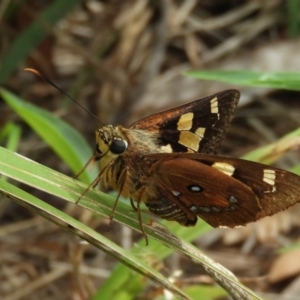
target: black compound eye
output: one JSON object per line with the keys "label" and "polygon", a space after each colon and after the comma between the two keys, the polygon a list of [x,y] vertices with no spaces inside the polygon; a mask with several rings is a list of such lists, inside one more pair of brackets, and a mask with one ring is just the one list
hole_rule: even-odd
{"label": "black compound eye", "polygon": [[117,139],[115,140],[113,140],[109,148],[112,153],[117,154],[121,154],[127,149],[127,145],[128,145],[126,141],[125,140]]}

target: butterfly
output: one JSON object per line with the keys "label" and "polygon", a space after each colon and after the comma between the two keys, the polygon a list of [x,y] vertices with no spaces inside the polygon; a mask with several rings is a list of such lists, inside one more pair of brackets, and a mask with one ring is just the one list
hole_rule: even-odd
{"label": "butterfly", "polygon": [[120,126],[105,125],[101,128],[96,130],[96,150],[93,158],[99,161],[101,171],[94,185],[101,180],[103,184],[116,190],[119,194],[130,199],[133,207],[138,211],[140,224],[144,233],[140,212],[140,205],[143,201],[150,211],[158,217],[171,221],[176,221],[184,226],[195,226],[199,217],[214,227],[238,227],[284,210],[300,201],[300,176],[284,170],[249,161],[217,155],[222,142],[227,132],[240,96],[239,92],[235,90],[226,90],[171,109],[151,115],[138,121],[127,128]]}
{"label": "butterfly", "polygon": [[[102,128],[96,130],[96,148],[94,153],[83,169],[92,161],[99,161],[100,167],[100,173],[90,186],[95,187],[101,181],[103,185],[111,187],[118,192],[113,211],[120,195],[129,198],[133,207],[138,213],[138,219],[147,243],[147,236],[143,228],[140,205],[143,201],[153,214],[163,219],[175,221],[184,226],[195,226],[199,217],[214,227],[239,227],[284,210],[300,202],[300,176],[281,169],[245,160],[218,155],[221,144],[225,137],[241,94],[236,90],[225,90],[204,98],[161,112],[151,115],[136,122],[128,128],[121,126],[105,125],[101,120]],[[64,92],[39,72],[33,69],[26,69],[42,78],[66,95]],[[79,103],[72,99],[84,109]]]}

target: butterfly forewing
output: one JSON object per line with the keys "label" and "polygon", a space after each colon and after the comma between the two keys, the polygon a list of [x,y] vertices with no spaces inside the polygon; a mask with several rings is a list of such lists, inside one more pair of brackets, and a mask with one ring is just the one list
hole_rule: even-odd
{"label": "butterfly forewing", "polygon": [[[263,217],[277,213],[299,202],[300,194],[300,177],[289,172],[249,161],[205,154],[182,154],[170,156],[163,154],[154,154],[145,157],[145,163],[151,166],[149,175],[146,179],[149,185],[155,184],[159,192],[153,201],[146,200],[146,204],[152,212],[163,218],[176,221],[186,226],[195,225],[197,215],[214,227],[224,226],[229,227],[235,227],[255,221]],[[170,205],[174,207],[170,213]]]}
{"label": "butterfly forewing", "polygon": [[239,92],[235,90],[227,90],[215,94],[175,108],[149,116],[133,124],[130,128],[146,130],[159,133],[158,144],[166,149],[166,152],[190,152],[217,153],[222,142],[225,137],[239,99]]}

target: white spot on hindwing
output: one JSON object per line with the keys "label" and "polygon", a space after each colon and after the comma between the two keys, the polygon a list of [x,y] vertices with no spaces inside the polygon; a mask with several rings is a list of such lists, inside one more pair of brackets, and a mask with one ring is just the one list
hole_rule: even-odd
{"label": "white spot on hindwing", "polygon": [[271,185],[275,185],[275,181],[276,175],[274,170],[268,169],[266,169],[262,172],[264,173],[263,176],[263,181],[264,181],[269,184]]}
{"label": "white spot on hindwing", "polygon": [[[226,207],[210,206],[201,206],[198,208],[198,212],[201,213],[218,213],[234,211],[237,209],[237,206],[233,205],[239,202],[238,201],[232,194],[229,199],[230,205]],[[190,209],[195,212],[195,211],[192,206]]]}
{"label": "white spot on hindwing", "polygon": [[172,194],[176,197],[180,196],[182,194],[179,192],[174,190],[173,192],[172,190]]}
{"label": "white spot on hindwing", "polygon": [[203,190],[201,186],[194,184],[193,185],[189,185],[188,187],[189,191],[196,193],[201,192],[203,191],[201,190]]}
{"label": "white spot on hindwing", "polygon": [[217,169],[223,173],[229,176],[232,176],[235,170],[235,167],[229,164],[220,162],[217,162],[213,164],[212,167]]}
{"label": "white spot on hindwing", "polygon": [[275,187],[276,179],[276,174],[275,170],[269,169],[264,169],[263,174],[263,181],[268,184],[272,186],[272,190],[270,191],[263,191],[266,193],[272,193],[276,191],[276,185]]}
{"label": "white spot on hindwing", "polygon": [[222,209],[218,207],[213,206],[211,209],[215,212],[221,212]]}
{"label": "white spot on hindwing", "polygon": [[203,212],[207,213],[211,212],[211,209],[208,207],[202,206],[204,207],[199,207],[199,209]]}
{"label": "white spot on hindwing", "polygon": [[199,212],[197,207],[193,205],[193,206],[190,207],[190,210],[196,214]]}
{"label": "white spot on hindwing", "polygon": [[232,203],[238,203],[238,201],[232,194],[229,199],[229,202]]}

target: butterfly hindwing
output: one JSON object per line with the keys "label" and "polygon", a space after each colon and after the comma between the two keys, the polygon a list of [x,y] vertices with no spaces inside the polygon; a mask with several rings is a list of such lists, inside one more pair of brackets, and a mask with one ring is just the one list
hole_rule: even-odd
{"label": "butterfly hindwing", "polygon": [[186,152],[217,153],[221,143],[225,137],[239,99],[239,92],[235,90],[226,90],[181,106],[162,112],[147,117],[133,124],[129,129],[139,129],[159,133],[158,140],[159,145],[166,148],[166,152]]}
{"label": "butterfly hindwing", "polygon": [[242,182],[246,185],[250,187],[260,200],[260,204],[261,208],[257,216],[258,219],[277,213],[290,207],[296,204],[300,201],[300,177],[297,175],[288,171],[265,165],[258,163],[240,159],[211,155],[201,161],[204,163],[217,167],[216,161],[221,162],[219,165],[220,169],[222,165],[229,165],[233,167],[234,171],[232,177]]}
{"label": "butterfly hindwing", "polygon": [[180,154],[167,157],[165,154],[153,154],[145,156],[145,162],[151,165],[150,173],[147,181],[155,185],[159,192],[155,199],[146,200],[146,204],[151,211],[163,218],[170,220],[175,220],[186,226],[195,225],[197,215],[214,227],[224,226],[229,227],[234,227],[247,224],[263,217],[277,213],[299,202],[300,188],[300,177],[287,171],[244,160],[204,154]]}

